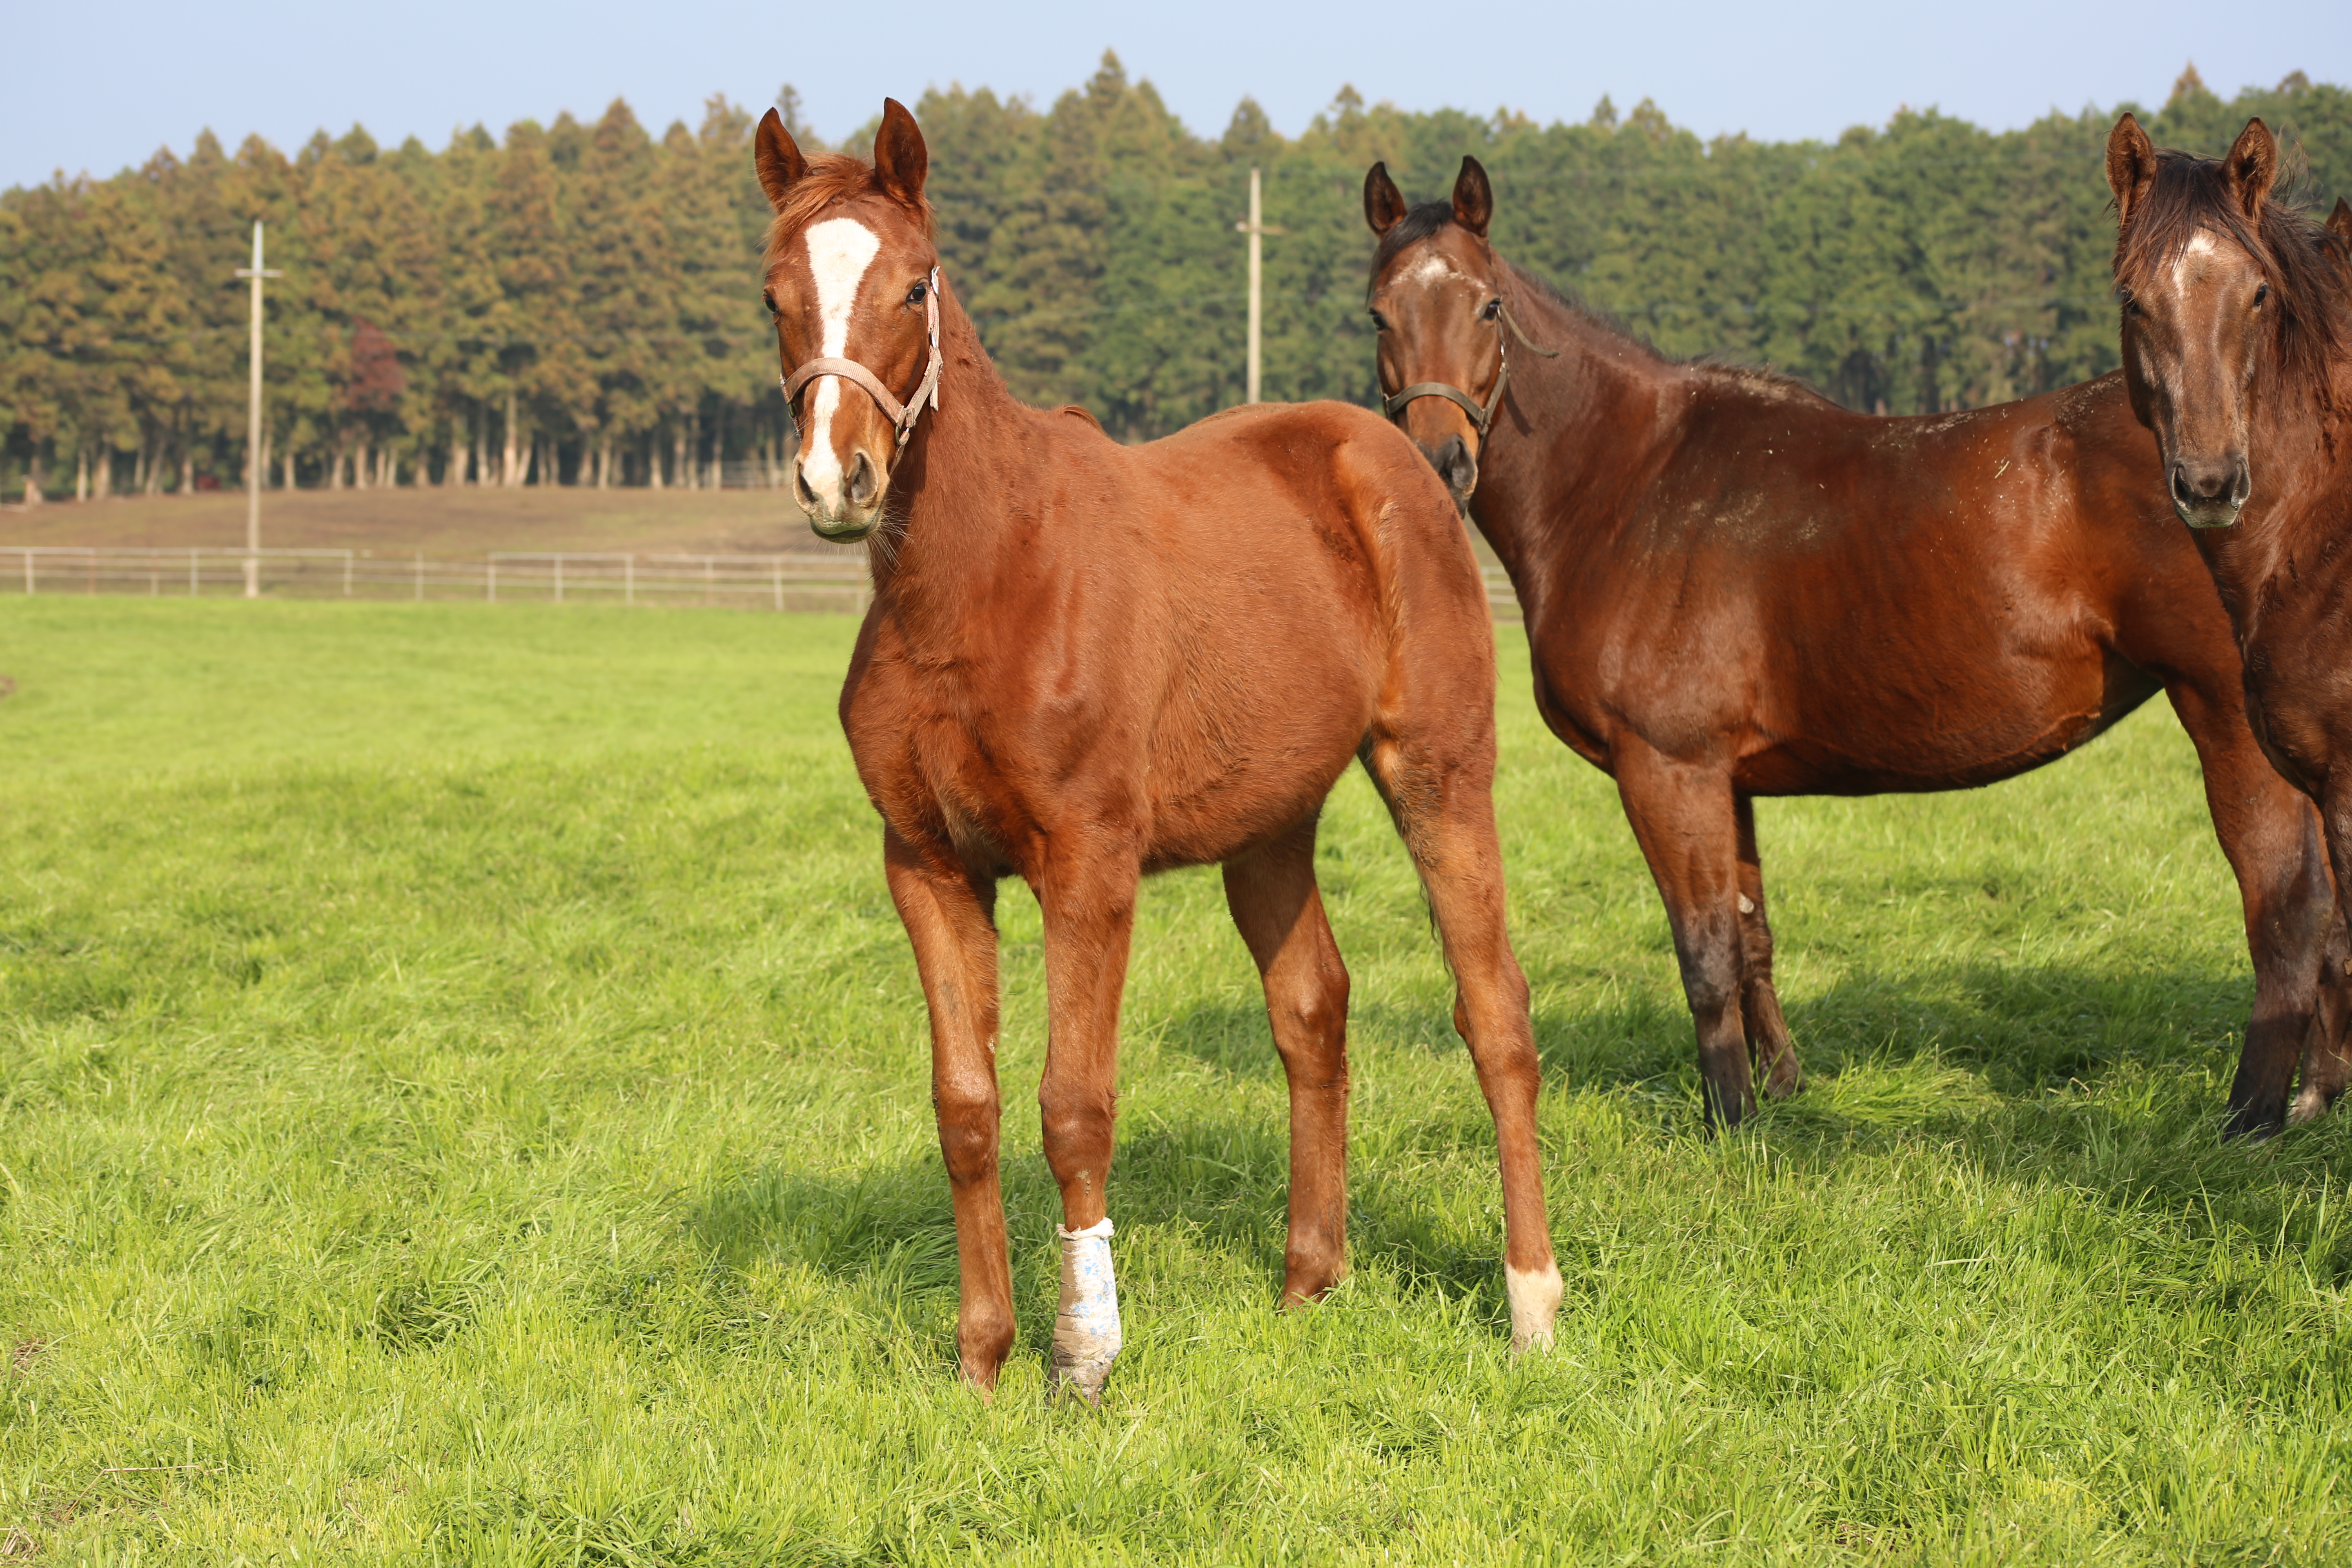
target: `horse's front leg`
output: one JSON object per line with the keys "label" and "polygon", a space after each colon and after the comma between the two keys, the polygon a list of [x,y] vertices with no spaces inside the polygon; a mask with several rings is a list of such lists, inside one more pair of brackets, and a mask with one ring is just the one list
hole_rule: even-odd
{"label": "horse's front leg", "polygon": [[1089,839],[1083,857],[1050,864],[1034,882],[1041,907],[1049,1012],[1048,1054],[1039,1094],[1045,1155],[1062,1193],[1062,1283],[1049,1378],[1095,1404],[1121,1343],[1105,1187],[1113,1154],[1118,1026],[1139,878],[1139,862],[1091,835],[1071,835]]}
{"label": "horse's front leg", "polygon": [[1000,1100],[994,1062],[999,1015],[993,879],[975,875],[944,847],[916,846],[886,827],[886,875],[897,908],[914,948],[931,1025],[934,1104],[957,1229],[961,1292],[958,1334],[960,1363],[965,1378],[983,1389],[992,1388],[1014,1338],[1014,1323],[999,1168]]}

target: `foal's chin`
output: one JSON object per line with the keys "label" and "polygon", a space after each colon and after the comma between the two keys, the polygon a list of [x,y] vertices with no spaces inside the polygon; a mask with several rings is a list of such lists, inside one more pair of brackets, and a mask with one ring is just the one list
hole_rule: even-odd
{"label": "foal's chin", "polygon": [[834,543],[854,544],[866,541],[877,531],[882,521],[882,511],[878,507],[869,513],[842,517],[827,517],[813,512],[808,514],[811,530],[820,538]]}
{"label": "foal's chin", "polygon": [[2193,531],[2215,531],[2232,527],[2239,521],[2243,504],[2224,501],[2190,505],[2175,502],[2175,510],[2180,521]]}

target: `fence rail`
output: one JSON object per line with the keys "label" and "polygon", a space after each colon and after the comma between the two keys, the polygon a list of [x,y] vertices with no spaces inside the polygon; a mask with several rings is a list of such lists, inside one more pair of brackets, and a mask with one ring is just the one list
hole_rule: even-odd
{"label": "fence rail", "polygon": [[[790,612],[833,611],[862,613],[871,597],[863,552],[688,553],[680,552],[496,552],[478,560],[446,560],[331,549],[281,549],[257,552],[261,592],[275,597],[703,605]],[[233,548],[0,546],[0,593],[232,596],[243,594],[247,552]],[[1484,574],[1490,608],[1497,621],[1518,621],[1517,598],[1500,567],[1486,566]]]}

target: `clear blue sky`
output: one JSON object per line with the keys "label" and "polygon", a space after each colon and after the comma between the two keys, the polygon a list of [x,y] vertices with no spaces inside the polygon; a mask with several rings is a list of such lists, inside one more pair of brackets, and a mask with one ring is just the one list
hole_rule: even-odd
{"label": "clear blue sky", "polygon": [[958,82],[1050,100],[1090,74],[1104,47],[1116,47],[1132,76],[1149,78],[1195,132],[1218,132],[1243,95],[1255,96],[1282,132],[1296,132],[1345,85],[1407,108],[1520,109],[1542,121],[1583,119],[1604,92],[1623,110],[1646,97],[1702,134],[1742,130],[1762,138],[1832,137],[1852,123],[1883,124],[1899,106],[1933,106],[1996,129],[2126,99],[2159,102],[2188,59],[2222,95],[2301,69],[2316,81],[2352,82],[2352,0],[2284,0],[2252,6],[2155,0],[2127,5],[2069,0],[1948,0],[1929,7],[1872,0],[1789,5],[1724,0],[1661,5],[1367,0],[1353,5],[1201,0],[1148,8],[1044,0],[935,5],[919,0],[771,0],[766,4],[458,4],[436,0],[371,8],[275,0],[211,5],[134,0],[92,12],[58,4],[11,5],[5,90],[0,90],[0,185],[37,182],[59,169],[107,174],[166,145],[183,153],[207,125],[232,145],[254,131],[289,151],[321,126],[338,134],[357,121],[387,144],[413,133],[438,148],[458,126],[596,113],[620,95],[656,131],[718,91],[755,109],[794,82],[820,134],[840,136],[870,116],[886,94],[913,101],[928,85]]}

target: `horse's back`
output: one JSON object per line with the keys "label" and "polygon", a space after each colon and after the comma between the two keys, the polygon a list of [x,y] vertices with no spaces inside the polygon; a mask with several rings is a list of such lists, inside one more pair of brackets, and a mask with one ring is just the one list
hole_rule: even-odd
{"label": "horse's back", "polygon": [[1492,640],[1482,623],[1454,654],[1406,660],[1402,626],[1436,623],[1436,607],[1484,605],[1475,563],[1444,488],[1402,436],[1363,409],[1330,403],[1233,409],[1150,444],[1123,447],[1067,419],[1040,428],[1055,447],[1055,497],[1039,511],[1040,578],[1087,584],[1081,598],[1063,601],[1055,635],[1087,645],[1080,664],[1118,673],[1114,687],[1144,699],[1153,866],[1221,859],[1256,835],[1276,833],[1311,814],[1381,717],[1405,665],[1426,662],[1491,721]]}

